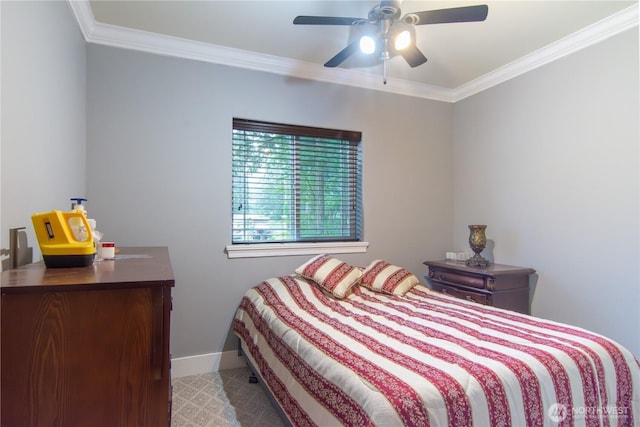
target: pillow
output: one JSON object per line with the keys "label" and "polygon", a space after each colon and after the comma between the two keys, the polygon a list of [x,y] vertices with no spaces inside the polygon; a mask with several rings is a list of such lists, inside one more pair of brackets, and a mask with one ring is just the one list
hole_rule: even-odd
{"label": "pillow", "polygon": [[395,295],[402,296],[412,288],[419,283],[418,278],[408,271],[400,267],[393,265],[382,260],[375,260],[364,270],[360,284],[373,291]]}
{"label": "pillow", "polygon": [[297,274],[316,283],[323,289],[329,292],[336,298],[344,298],[348,292],[358,281],[362,274],[361,270],[326,254],[321,254],[309,260],[295,270]]}

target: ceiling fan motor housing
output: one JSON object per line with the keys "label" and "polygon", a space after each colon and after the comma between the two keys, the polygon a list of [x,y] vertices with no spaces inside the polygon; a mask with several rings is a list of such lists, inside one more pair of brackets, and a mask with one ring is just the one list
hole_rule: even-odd
{"label": "ceiling fan motor housing", "polygon": [[376,6],[369,11],[368,17],[369,21],[374,22],[387,19],[397,19],[400,17],[401,11],[398,7],[390,5],[381,5]]}

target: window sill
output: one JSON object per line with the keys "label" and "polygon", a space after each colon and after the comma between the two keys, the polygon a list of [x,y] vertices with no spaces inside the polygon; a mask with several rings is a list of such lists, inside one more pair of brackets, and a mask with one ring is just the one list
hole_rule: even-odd
{"label": "window sill", "polygon": [[343,253],[361,253],[366,252],[369,242],[323,242],[321,243],[276,243],[254,244],[247,244],[229,245],[225,247],[228,258],[241,258],[264,257],[280,256],[301,255],[312,255],[324,253],[330,254]]}

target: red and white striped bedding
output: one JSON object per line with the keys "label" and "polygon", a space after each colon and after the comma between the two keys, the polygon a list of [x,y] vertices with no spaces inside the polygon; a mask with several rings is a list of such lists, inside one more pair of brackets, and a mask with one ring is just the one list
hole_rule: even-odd
{"label": "red and white striped bedding", "polygon": [[420,284],[404,296],[385,295],[358,286],[342,301],[326,295],[314,284],[294,275],[267,280],[246,293],[234,318],[234,331],[240,337],[246,354],[293,425],[298,426],[479,426],[640,426],[640,366],[629,351],[609,339],[582,329],[465,301],[431,291]]}

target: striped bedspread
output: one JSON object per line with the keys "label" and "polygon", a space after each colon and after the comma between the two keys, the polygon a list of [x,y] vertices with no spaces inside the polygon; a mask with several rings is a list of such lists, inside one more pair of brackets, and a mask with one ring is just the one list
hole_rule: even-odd
{"label": "striped bedspread", "polygon": [[246,292],[234,319],[234,331],[240,337],[246,354],[293,425],[298,426],[478,426],[640,426],[640,366],[629,351],[609,339],[583,329],[460,300],[431,291],[421,284],[402,297],[380,294],[358,286],[347,298],[340,300],[328,296],[312,283],[293,275],[268,280]]}

